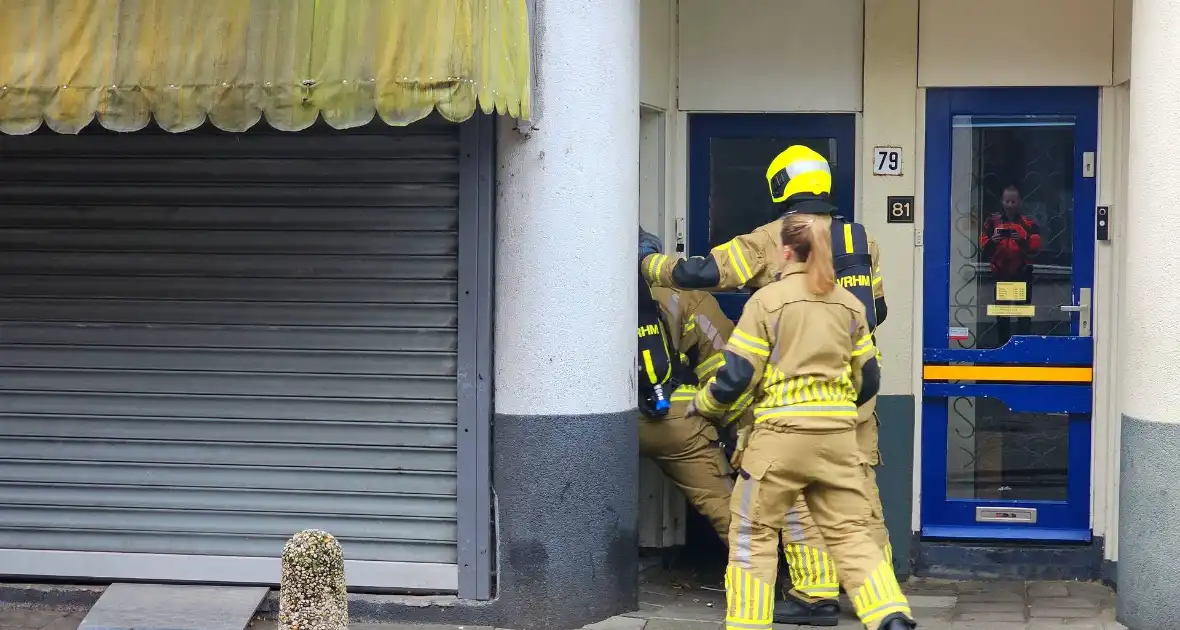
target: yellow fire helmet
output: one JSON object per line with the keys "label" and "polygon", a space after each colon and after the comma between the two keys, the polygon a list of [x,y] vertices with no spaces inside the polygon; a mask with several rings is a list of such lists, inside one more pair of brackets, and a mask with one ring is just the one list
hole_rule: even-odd
{"label": "yellow fire helmet", "polygon": [[802,145],[793,145],[781,153],[772,161],[767,170],[766,175],[772,201],[776,203],[784,201],[793,195],[803,193],[818,195],[823,194],[830,194],[832,181],[830,166],[824,157],[814,150]]}

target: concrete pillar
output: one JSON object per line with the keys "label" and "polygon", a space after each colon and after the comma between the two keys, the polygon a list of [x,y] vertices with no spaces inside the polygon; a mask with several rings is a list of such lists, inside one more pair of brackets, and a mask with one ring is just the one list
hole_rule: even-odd
{"label": "concrete pillar", "polygon": [[862,196],[857,218],[881,244],[881,267],[890,313],[878,336],[885,365],[881,393],[877,402],[877,414],[888,431],[880,431],[881,466],[877,468],[877,479],[893,550],[894,565],[899,577],[910,574],[911,525],[916,526],[915,479],[920,477],[914,468],[915,398],[913,394],[914,373],[906,368],[913,364],[914,269],[921,268],[920,250],[911,247],[914,225],[886,223],[886,197],[915,195],[917,178],[917,85],[919,0],[866,0],[864,4],[863,108],[861,172],[872,174],[872,146],[891,146],[903,149],[901,177],[861,177],[858,184]]}
{"label": "concrete pillar", "polygon": [[1119,523],[1118,617],[1131,630],[1162,630],[1180,627],[1180,565],[1175,554],[1180,537],[1180,382],[1177,317],[1180,312],[1180,292],[1173,286],[1180,273],[1180,163],[1175,150],[1180,144],[1180,72],[1180,3],[1175,0],[1134,0],[1132,27],[1128,196],[1125,224],[1126,277],[1121,294],[1120,338],[1118,342],[1122,427]]}
{"label": "concrete pillar", "polygon": [[535,41],[539,98],[533,133],[525,138],[504,123],[498,138],[494,371],[493,481],[498,501],[499,545],[497,592],[502,610],[500,626],[553,630],[575,628],[637,607],[637,449],[635,361],[639,147],[639,0],[548,0],[537,3]]}

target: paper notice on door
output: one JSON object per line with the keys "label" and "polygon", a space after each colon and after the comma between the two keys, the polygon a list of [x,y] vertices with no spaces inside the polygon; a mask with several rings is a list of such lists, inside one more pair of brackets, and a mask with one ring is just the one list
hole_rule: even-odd
{"label": "paper notice on door", "polygon": [[993,304],[987,306],[987,315],[998,317],[1035,317],[1035,305],[1001,305]]}
{"label": "paper notice on door", "polygon": [[1027,286],[1025,282],[997,282],[995,290],[995,300],[1002,302],[1022,302],[1027,300]]}
{"label": "paper notice on door", "polygon": [[969,327],[949,327],[948,332],[948,340],[959,341],[968,340],[970,335]]}

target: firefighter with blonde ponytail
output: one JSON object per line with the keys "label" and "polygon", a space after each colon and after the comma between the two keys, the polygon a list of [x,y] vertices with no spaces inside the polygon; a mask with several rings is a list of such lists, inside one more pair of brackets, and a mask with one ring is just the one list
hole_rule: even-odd
{"label": "firefighter with blonde ponytail", "polygon": [[697,392],[691,412],[723,425],[744,393],[752,396],[754,421],[732,496],[729,559],[726,575],[726,630],[770,630],[774,619],[778,542],[787,524],[784,514],[804,496],[840,582],[848,594],[858,617],[868,630],[907,630],[916,627],[907,599],[902,593],[888,558],[870,534],[867,520],[872,510],[866,466],[857,438],[858,407],[878,392],[880,376],[876,350],[861,300],[836,282],[828,223],[812,215],[798,214],[783,219],[781,233],[783,267],[778,280],[758,290],[749,300],[727,344],[722,368]]}

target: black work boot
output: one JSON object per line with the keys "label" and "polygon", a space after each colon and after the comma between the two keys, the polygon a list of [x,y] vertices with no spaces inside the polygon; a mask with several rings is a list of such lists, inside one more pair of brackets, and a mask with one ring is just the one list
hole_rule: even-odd
{"label": "black work boot", "polygon": [[773,619],[774,623],[829,627],[838,625],[840,610],[838,600],[832,599],[824,599],[811,602],[800,599],[792,593],[786,592],[783,599],[777,600],[774,605]]}
{"label": "black work boot", "polygon": [[911,630],[917,627],[917,623],[904,615],[900,613],[893,613],[882,620],[879,630]]}

